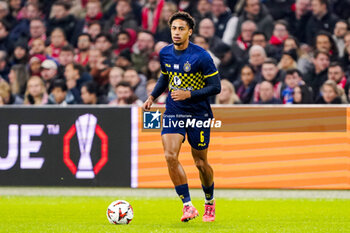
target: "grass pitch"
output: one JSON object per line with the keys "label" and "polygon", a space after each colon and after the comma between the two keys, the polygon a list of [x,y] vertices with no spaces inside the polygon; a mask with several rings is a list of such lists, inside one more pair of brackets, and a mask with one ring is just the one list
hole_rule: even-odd
{"label": "grass pitch", "polygon": [[[201,217],[186,223],[180,222],[182,207],[180,200],[174,198],[114,197],[76,197],[50,197],[36,196],[32,197],[18,196],[0,196],[0,232],[66,232],[92,232],[96,233],[105,232],[184,232],[188,233],[193,232],[240,232],[244,233],[251,232],[308,232],[323,232],[327,233],[334,232],[350,232],[350,199],[239,199],[217,198],[217,220],[212,223],[203,223]],[[134,218],[129,225],[111,225],[106,218],[106,209],[111,202],[118,199],[123,199],[130,202],[134,210]],[[194,198],[193,202],[202,216],[204,209],[202,199]]]}

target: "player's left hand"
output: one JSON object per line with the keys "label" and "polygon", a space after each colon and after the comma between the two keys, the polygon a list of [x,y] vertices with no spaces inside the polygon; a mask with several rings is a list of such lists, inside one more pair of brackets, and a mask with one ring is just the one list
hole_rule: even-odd
{"label": "player's left hand", "polygon": [[191,98],[191,92],[189,91],[180,90],[176,90],[171,92],[171,96],[174,101],[179,101],[184,100],[190,98]]}

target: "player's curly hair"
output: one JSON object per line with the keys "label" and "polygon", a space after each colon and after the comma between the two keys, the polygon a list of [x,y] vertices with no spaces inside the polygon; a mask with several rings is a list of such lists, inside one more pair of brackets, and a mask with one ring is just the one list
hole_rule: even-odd
{"label": "player's curly hair", "polygon": [[195,26],[195,21],[191,15],[189,13],[185,12],[177,12],[173,14],[170,18],[168,22],[168,25],[171,27],[173,21],[177,19],[180,19],[186,21],[189,27],[189,28],[193,30]]}

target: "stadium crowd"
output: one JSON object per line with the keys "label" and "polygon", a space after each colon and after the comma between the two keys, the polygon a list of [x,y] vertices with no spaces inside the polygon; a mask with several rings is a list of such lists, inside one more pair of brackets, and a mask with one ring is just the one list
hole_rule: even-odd
{"label": "stadium crowd", "polygon": [[[102,104],[119,105],[132,104],[141,105],[153,89],[160,74],[159,51],[165,46],[172,42],[169,28],[167,22],[171,15],[177,11],[188,11],[195,19],[197,25],[191,40],[209,52],[220,74],[222,87],[221,93],[211,99],[211,103],[224,104],[345,104],[350,100],[350,33],[348,25],[350,21],[350,1],[336,0],[184,0],[1,0],[0,8],[0,105],[15,104],[35,105],[56,104],[62,105],[73,104]],[[155,101],[159,104],[164,104],[167,94],[165,93]]]}

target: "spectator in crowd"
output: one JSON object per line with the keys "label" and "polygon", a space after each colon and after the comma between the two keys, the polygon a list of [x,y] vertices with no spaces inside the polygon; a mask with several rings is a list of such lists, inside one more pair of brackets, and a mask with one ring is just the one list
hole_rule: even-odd
{"label": "spectator in crowd", "polygon": [[8,75],[11,92],[16,98],[19,97],[23,99],[24,97],[24,92],[25,94],[27,80],[29,79],[29,74],[25,66],[26,65],[13,65],[10,70],[9,75]]}
{"label": "spectator in crowd", "polygon": [[349,76],[350,68],[350,31],[349,31],[345,34],[344,39],[345,46],[343,58],[340,60],[342,65],[344,68],[345,73]]}
{"label": "spectator in crowd", "polygon": [[238,57],[247,57],[248,51],[251,45],[252,41],[252,36],[254,32],[255,32],[257,28],[255,23],[253,21],[249,20],[246,21],[241,24],[241,34],[237,39],[237,40],[233,42],[232,47],[234,54]]}
{"label": "spectator in crowd", "polygon": [[344,73],[342,66],[338,62],[334,62],[329,65],[328,70],[327,77],[328,75],[328,80],[332,80],[336,83],[338,87],[344,90],[346,89],[344,88],[348,85],[347,80],[347,78]]}
{"label": "spectator in crowd", "polygon": [[54,104],[62,106],[65,106],[69,104],[74,104],[74,99],[72,95],[67,95],[68,88],[64,80],[58,79],[57,79],[52,82],[50,95],[49,95],[47,104]]}
{"label": "spectator in crowd", "polygon": [[349,1],[337,0],[332,0],[334,1],[330,1],[332,6],[333,12],[335,14],[341,19],[345,20],[348,19],[348,18],[350,14],[350,3]]}
{"label": "spectator in crowd", "polygon": [[[280,53],[280,51],[269,43],[267,37],[265,33],[260,31],[254,31],[252,35],[252,41],[251,46],[256,45],[258,45],[264,48],[265,52],[267,57],[274,58],[277,60],[279,60],[281,56]],[[245,58],[246,61],[249,58]]]}
{"label": "spectator in crowd", "polygon": [[58,61],[59,65],[58,70],[58,74],[61,78],[62,77],[65,70],[66,65],[70,64],[74,62],[74,58],[75,54],[74,49],[71,45],[65,45],[67,46],[63,46],[59,54]]}
{"label": "spectator in crowd", "polygon": [[[292,36],[290,36],[286,38],[283,42],[283,46],[282,51],[285,52],[290,50],[293,49],[299,50],[299,42],[297,38]],[[300,53],[301,52],[297,51],[298,54],[296,55],[300,55]]]}
{"label": "spectator in crowd", "polygon": [[263,31],[267,36],[268,38],[272,35],[273,27],[273,19],[269,13],[268,12],[265,6],[261,4],[262,3],[258,0],[245,0],[244,5],[244,9],[242,14],[239,18],[238,23],[236,34],[236,39],[241,33],[240,26],[243,22],[247,20],[251,20],[255,22],[259,31]]}
{"label": "spectator in crowd", "polygon": [[[283,80],[284,74],[283,72],[278,69],[277,63],[275,59],[269,58],[271,59],[268,59],[263,63],[262,68],[261,75],[262,73],[262,78],[261,82],[266,81],[273,85],[273,97],[277,99],[280,99],[282,84],[281,80]],[[260,100],[260,92],[261,84],[257,84],[254,90],[254,102],[259,102]],[[265,102],[265,100],[262,101]]]}
{"label": "spectator in crowd", "polygon": [[109,77],[110,67],[111,66],[110,62],[107,57],[102,56],[100,59],[98,59],[96,66],[90,70],[90,74],[95,82],[99,85],[99,87],[103,89],[104,90],[108,88],[107,85],[109,81]]}
{"label": "spectator in crowd", "polygon": [[296,49],[291,49],[291,50],[283,52],[282,58],[281,59],[278,65],[278,68],[282,70],[295,69],[297,68],[297,62],[298,60],[297,53]]}
{"label": "spectator in crowd", "polygon": [[130,1],[126,0],[118,0],[115,6],[115,13],[106,23],[104,30],[111,34],[112,36],[116,36],[120,31],[129,28],[136,30],[138,28],[138,24],[135,16],[132,10],[132,5]]}
{"label": "spectator in crowd", "polygon": [[96,37],[94,46],[101,51],[102,55],[106,57],[106,58],[110,60],[113,59],[114,55],[113,50],[113,42],[112,38],[109,34],[105,33],[101,33]]}
{"label": "spectator in crowd", "polygon": [[91,36],[87,33],[83,33],[79,35],[77,45],[78,51],[74,58],[75,62],[83,66],[83,67],[87,66],[87,65],[89,61],[89,50],[91,46],[92,42]]}
{"label": "spectator in crowd", "polygon": [[203,36],[199,35],[195,35],[191,38],[193,38],[193,43],[201,47],[207,51],[209,53],[213,60],[216,67],[218,67],[220,64],[220,59],[215,56],[214,53],[209,50],[209,43],[208,39]]}
{"label": "spectator in crowd", "polygon": [[215,55],[220,59],[220,64],[218,68],[220,76],[222,79],[226,79],[231,81],[232,82],[236,81],[238,79],[238,75],[241,67],[241,61],[237,58],[228,45],[227,45],[223,43],[217,47],[215,51]]}
{"label": "spectator in crowd", "polygon": [[215,35],[219,37],[220,38],[222,38],[224,33],[225,32],[227,23],[231,17],[231,11],[228,7],[226,3],[226,0],[213,0],[212,2],[212,6],[211,11],[212,9],[212,15],[215,26]]}
{"label": "spectator in crowd", "polygon": [[39,38],[44,41],[46,41],[47,37],[46,36],[46,27],[44,21],[39,18],[35,18],[30,21],[29,32],[28,44],[29,48],[32,44],[34,40]]}
{"label": "spectator in crowd", "polygon": [[18,14],[22,7],[22,3],[21,0],[10,0],[9,2],[10,12],[14,18],[18,19],[19,17],[19,15]]}
{"label": "spectator in crowd", "polygon": [[316,102],[316,103],[321,104],[340,104],[342,103],[340,89],[338,88],[336,83],[332,80],[328,80],[322,85],[321,90],[321,95],[317,101]]}
{"label": "spectator in crowd", "polygon": [[7,81],[9,80],[8,76],[10,71],[10,67],[8,63],[8,56],[6,51],[0,50],[0,79],[5,79],[3,80]]}
{"label": "spectator in crowd", "polygon": [[[65,82],[68,87],[67,98],[75,97],[77,103],[81,101],[80,92],[82,83],[86,80],[92,80],[91,73],[98,85],[99,93],[115,95],[109,80],[110,67],[117,65],[121,69],[136,69],[137,73],[145,75],[148,79],[155,80],[159,74],[158,52],[165,46],[172,42],[167,20],[177,10],[190,12],[197,20],[197,26],[192,37],[194,43],[210,52],[219,72],[223,78],[230,79],[243,103],[255,101],[249,98],[251,87],[256,88],[254,83],[266,80],[261,73],[261,67],[267,57],[276,59],[280,70],[286,70],[297,67],[304,75],[305,84],[313,88],[314,101],[321,99],[320,88],[327,79],[333,80],[348,94],[350,84],[346,80],[350,73],[350,33],[348,29],[349,2],[337,0],[235,0],[231,1],[219,0],[178,0],[174,1],[164,0],[131,1],[127,0],[110,1],[86,0],[58,0],[54,1],[22,0],[0,1],[0,74],[2,79],[10,83],[11,95],[18,95],[12,92],[17,84],[11,83],[7,76],[11,67],[21,63],[25,65],[25,72],[40,76],[44,79],[46,88],[50,94],[50,80],[64,79],[65,67],[76,62],[87,68],[80,76],[90,77],[81,82],[71,78]],[[298,87],[293,88],[286,84],[283,75],[278,76],[278,82],[284,82],[283,90],[289,87],[286,102],[295,102],[293,93]],[[243,63],[249,64],[254,70],[240,68]],[[330,67],[327,71],[330,61],[339,61]],[[325,51],[330,59],[323,54],[319,55],[319,51]],[[243,78],[243,71],[249,73]],[[226,49],[224,44],[228,45],[231,49]],[[146,89],[144,84],[142,88],[145,93]]]}
{"label": "spectator in crowd", "polygon": [[72,44],[76,44],[77,38],[77,37],[82,31],[84,23],[82,20],[77,20],[74,16],[69,13],[70,6],[68,4],[61,0],[60,0],[53,3],[51,11],[51,16],[48,21],[47,32],[50,35],[55,28],[60,28],[65,32],[63,33],[67,36],[67,40]]}
{"label": "spectator in crowd", "polygon": [[177,10],[177,6],[175,3],[171,2],[165,2],[160,16],[159,23],[155,36],[155,39],[158,41],[164,41],[170,43],[172,43],[171,33],[170,28],[168,24],[168,22],[172,14],[174,14]]}
{"label": "spectator in crowd", "polygon": [[31,76],[40,76],[41,67],[41,63],[47,58],[41,55],[37,54],[37,55],[32,56],[29,61],[29,71]]}
{"label": "spectator in crowd", "polygon": [[20,41],[21,42],[17,42],[14,47],[14,51],[10,58],[10,64],[11,66],[17,64],[28,64],[29,60],[29,53],[27,45],[24,42]]}
{"label": "spectator in crowd", "polygon": [[343,57],[344,53],[345,45],[344,37],[348,29],[348,25],[346,21],[344,20],[339,20],[336,24],[334,30],[332,38],[337,46],[337,49],[339,53],[339,58]]}
{"label": "spectator in crowd", "polygon": [[48,102],[48,97],[44,83],[44,81],[38,76],[31,76],[28,81],[27,83],[27,87],[25,93],[24,104],[29,105],[44,105]]}
{"label": "spectator in crowd", "polygon": [[195,20],[197,23],[201,21],[202,19],[207,18],[212,18],[212,10],[211,12],[212,6],[212,1],[208,0],[199,0],[197,3],[196,7],[192,15]]}
{"label": "spectator in crowd", "polygon": [[325,31],[319,31],[315,38],[315,50],[324,51],[329,53],[330,59],[332,61],[336,61],[339,59],[338,54],[338,50],[336,45],[330,33]]}
{"label": "spectator in crowd", "polygon": [[216,96],[215,100],[215,104],[223,104],[227,105],[236,104],[240,104],[241,102],[238,95],[236,94],[235,89],[231,82],[225,79],[222,79],[221,82],[221,92],[217,95]]}
{"label": "spectator in crowd", "polygon": [[215,34],[215,27],[213,21],[209,18],[204,18],[203,20],[199,22],[198,29],[198,34],[206,38],[209,42],[209,48],[211,51],[215,51],[216,46],[223,44],[222,40],[218,37]]}
{"label": "spectator in crowd", "polygon": [[70,63],[65,66],[64,76],[67,82],[67,85],[69,89],[75,88],[76,86],[79,92],[83,84],[89,81],[92,81],[92,77],[85,71],[81,65],[73,63]]}
{"label": "spectator in crowd", "polygon": [[282,53],[287,52],[291,50],[296,50],[296,59],[294,59],[297,63],[297,67],[300,72],[305,73],[310,69],[312,68],[312,63],[310,62],[312,59],[309,54],[304,52],[300,49],[300,45],[298,40],[296,37],[290,36],[284,41],[283,46]]}
{"label": "spectator in crowd", "polygon": [[266,58],[266,53],[263,47],[262,47],[258,45],[254,45],[250,48],[249,53],[249,63],[254,69],[256,75],[256,79],[257,81],[259,76],[260,78],[261,71],[261,67],[267,57]]}
{"label": "spectator in crowd", "polygon": [[285,79],[284,80],[284,86],[281,95],[283,103],[284,104],[292,104],[293,102],[293,95],[295,87],[296,87],[300,84],[302,84],[302,79],[300,71],[299,71],[296,69],[290,69],[286,71]]}
{"label": "spectator in crowd", "polygon": [[47,55],[46,51],[45,42],[43,39],[39,38],[33,40],[29,51],[29,55],[32,56],[37,55],[41,55],[46,57]]}
{"label": "spectator in crowd", "polygon": [[129,68],[125,71],[124,76],[124,81],[129,82],[135,94],[141,101],[145,101],[147,99],[146,86],[146,78],[144,75],[140,74],[138,74],[136,69],[132,68]]}
{"label": "spectator in crowd", "polygon": [[122,68],[118,67],[112,67],[109,73],[109,81],[108,92],[107,96],[109,101],[110,101],[114,100],[117,96],[116,97],[115,89],[118,83],[120,83],[123,79],[124,74],[124,70]]}
{"label": "spectator in crowd", "polygon": [[132,51],[132,48],[136,41],[137,36],[136,32],[132,29],[127,29],[120,31],[117,36],[117,47],[114,51],[114,55],[117,56],[119,55],[121,51],[125,49],[130,49],[128,50]]}
{"label": "spectator in crowd", "polygon": [[147,62],[149,57],[153,51],[154,45],[155,43],[154,38],[152,33],[148,31],[140,31],[137,36],[137,40],[133,48],[133,52],[131,56],[133,65],[137,71],[141,73],[145,73],[147,68]]}
{"label": "spectator in crowd", "polygon": [[189,0],[177,0],[178,4],[178,7],[179,11],[183,11],[187,12],[191,15],[193,14],[195,7],[196,6],[194,6],[196,2]]}
{"label": "spectator in crowd", "polygon": [[274,97],[275,95],[274,85],[271,82],[267,81],[263,81],[259,86],[260,91],[259,92],[259,100],[254,102],[256,104],[282,104],[282,101],[278,98]]}
{"label": "spectator in crowd", "polygon": [[131,54],[132,54],[130,50],[131,49],[125,48],[127,49],[122,50],[118,57],[117,58],[115,62],[115,65],[119,67],[120,67],[125,70],[133,66],[133,64]]}
{"label": "spectator in crowd", "polygon": [[88,61],[88,65],[86,66],[86,70],[89,71],[90,71],[95,68],[98,62],[103,56],[102,57],[102,53],[99,49],[91,47],[88,52],[89,59]]}
{"label": "spectator in crowd", "polygon": [[37,4],[31,3],[30,2],[25,5],[24,9],[25,13],[22,18],[14,27],[11,31],[10,36],[11,40],[18,40],[19,38],[23,38],[27,41],[30,36],[30,26],[31,20],[35,19],[40,17],[41,13]]}
{"label": "spectator in crowd", "polygon": [[309,87],[306,85],[298,85],[300,86],[296,86],[293,91],[293,104],[310,104],[314,103],[313,97],[313,93],[311,87]]}
{"label": "spectator in crowd", "polygon": [[274,20],[279,20],[286,16],[287,15],[292,11],[292,6],[295,2],[295,0],[265,0],[264,3]]}
{"label": "spectator in crowd", "polygon": [[148,61],[146,76],[147,80],[153,79],[157,80],[160,75],[161,71],[159,56],[157,53],[152,53],[149,59],[149,63]]}
{"label": "spectator in crowd", "polygon": [[289,30],[290,34],[297,38],[301,43],[306,43],[306,33],[307,27],[306,29],[307,23],[308,21],[311,16],[311,0],[296,0],[295,3],[295,11],[288,14],[287,14],[285,19],[287,20],[289,26]]}
{"label": "spectator in crowd", "polygon": [[120,106],[132,104],[140,106],[142,106],[143,102],[135,95],[132,87],[130,83],[126,81],[121,81],[123,82],[118,83],[115,89],[115,91],[117,96],[118,97],[110,102],[109,101],[109,105],[113,105]]}
{"label": "spectator in crowd", "polygon": [[142,10],[142,29],[145,30],[149,31],[154,34],[156,31],[159,23],[160,17],[164,4],[164,0],[147,0],[147,2],[144,6]]}
{"label": "spectator in crowd", "polygon": [[18,96],[19,95],[14,95],[11,93],[11,89],[9,84],[5,81],[4,80],[0,80],[0,106],[3,105],[19,105],[23,104],[23,99]]}
{"label": "spectator in crowd", "polygon": [[98,22],[100,21],[94,21],[88,24],[88,28],[87,32],[91,37],[92,41],[96,41],[95,40],[98,34],[99,35],[102,31],[102,27],[101,23]]}
{"label": "spectator in crowd", "polygon": [[319,31],[324,30],[329,32],[333,32],[336,23],[338,19],[335,15],[330,12],[329,13],[328,7],[327,0],[311,0],[311,3],[312,15],[309,19],[306,26],[306,42],[311,45],[313,41],[315,36]]}
{"label": "spectator in crowd", "polygon": [[82,32],[85,33],[87,33],[89,24],[95,21],[100,21],[98,22],[104,23],[103,13],[102,11],[101,2],[98,0],[88,0],[87,4],[86,5],[86,15],[84,20]]}
{"label": "spectator in crowd", "polygon": [[41,70],[40,74],[45,84],[45,86],[47,90],[49,89],[51,85],[53,80],[58,78],[57,73],[58,66],[57,65],[54,61],[50,59],[45,59],[41,64]]}
{"label": "spectator in crowd", "polygon": [[82,103],[85,104],[93,105],[98,104],[107,104],[108,102],[105,96],[104,95],[100,95],[99,91],[99,87],[98,84],[93,81],[89,81],[85,83],[84,83],[81,88],[81,95]]}
{"label": "spectator in crowd", "polygon": [[[152,92],[156,85],[157,81],[158,80],[153,79],[149,79],[151,80],[148,80],[146,86],[147,96],[149,96]],[[167,94],[168,93],[164,92],[156,99],[155,100],[154,104],[164,104],[166,103],[167,95]]]}
{"label": "spectator in crowd", "polygon": [[275,22],[272,36],[271,37],[269,43],[279,50],[280,51],[282,51],[283,46],[283,42],[287,39],[289,35],[287,22],[283,20],[279,20]]}
{"label": "spectator in crowd", "polygon": [[16,22],[15,16],[14,18],[12,15],[11,13],[10,15],[10,11],[9,6],[7,1],[0,1],[0,21],[4,21],[8,26],[10,28],[12,28]]}
{"label": "spectator in crowd", "polygon": [[252,102],[252,98],[254,93],[254,90],[256,85],[255,76],[255,72],[253,68],[248,64],[247,64],[242,67],[240,75],[240,79],[234,83],[235,90],[237,90],[236,92],[240,99],[242,104],[248,104]]}
{"label": "spectator in crowd", "polygon": [[4,20],[0,20],[0,50],[8,52],[6,53],[8,54],[12,54],[14,47],[14,41],[11,40],[9,36],[10,29],[8,25]]}
{"label": "spectator in crowd", "polygon": [[50,39],[50,45],[47,47],[46,51],[48,55],[56,59],[59,57],[60,52],[62,48],[63,47],[69,44],[66,39],[66,37],[63,30],[60,28],[56,28],[51,32]]}
{"label": "spectator in crowd", "polygon": [[235,40],[235,38],[238,22],[239,19],[237,15],[236,14],[232,14],[230,19],[228,21],[226,25],[226,28],[224,32],[222,37],[222,41],[228,45],[232,46],[232,44]]}
{"label": "spectator in crowd", "polygon": [[330,63],[329,56],[328,52],[320,51],[316,51],[314,56],[313,63],[313,69],[308,72],[304,74],[304,80],[306,84],[312,88],[314,95],[314,100],[318,99],[320,92],[320,88],[322,85],[327,79],[327,75],[328,67]]}

